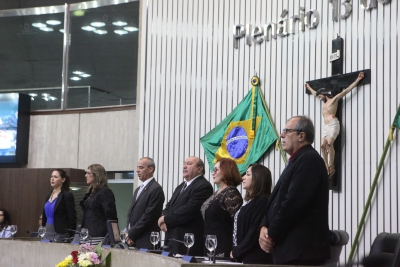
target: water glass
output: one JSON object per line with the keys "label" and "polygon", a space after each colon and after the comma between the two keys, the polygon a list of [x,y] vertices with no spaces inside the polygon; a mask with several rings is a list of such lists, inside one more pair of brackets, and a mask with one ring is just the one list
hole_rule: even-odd
{"label": "water glass", "polygon": [[160,238],[159,232],[151,232],[150,240],[153,245],[153,249],[155,250],[155,247],[158,242],[159,244]]}
{"label": "water glass", "polygon": [[[213,261],[215,264],[215,252],[217,245],[217,239],[216,235],[207,235],[206,238],[205,244],[207,249],[209,250],[211,255],[213,255]],[[211,258],[210,256],[210,260],[211,262]]]}
{"label": "water glass", "polygon": [[46,231],[46,227],[42,226],[40,226],[38,230],[38,236],[40,236],[43,240],[43,238],[45,235]]}
{"label": "water glass", "polygon": [[184,243],[187,248],[187,255],[189,255],[189,251],[190,247],[194,246],[195,238],[193,233],[185,233],[184,238]]}
{"label": "water glass", "polygon": [[14,238],[14,236],[17,232],[17,225],[10,225],[10,231],[12,235],[13,240]]}
{"label": "water glass", "polygon": [[126,243],[126,240],[128,236],[128,234],[126,230],[122,230],[120,233],[120,238],[123,243]]}
{"label": "water glass", "polygon": [[89,232],[87,228],[81,228],[80,235],[83,241],[84,242],[85,242],[89,235]]}

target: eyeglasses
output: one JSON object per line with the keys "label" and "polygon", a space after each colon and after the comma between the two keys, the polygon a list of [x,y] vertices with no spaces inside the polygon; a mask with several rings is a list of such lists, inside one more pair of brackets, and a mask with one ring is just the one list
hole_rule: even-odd
{"label": "eyeglasses", "polygon": [[294,129],[284,128],[283,127],[282,132],[286,134],[289,133],[294,132],[298,132],[298,133],[303,131],[300,129]]}
{"label": "eyeglasses", "polygon": [[84,172],[88,175],[94,174],[91,172]]}

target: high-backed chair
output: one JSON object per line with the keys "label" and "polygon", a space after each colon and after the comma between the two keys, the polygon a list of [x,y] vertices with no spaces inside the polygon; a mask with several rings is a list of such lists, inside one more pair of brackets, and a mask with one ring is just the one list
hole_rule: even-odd
{"label": "high-backed chair", "polygon": [[400,233],[386,233],[385,232],[378,234],[378,235],[373,242],[369,256],[365,257],[362,262],[365,267],[400,267]]}
{"label": "high-backed chair", "polygon": [[330,244],[331,242],[330,251],[331,256],[330,258],[325,264],[325,266],[331,266],[329,267],[338,266],[340,256],[342,249],[342,247],[348,243],[349,237],[348,233],[342,230],[330,230]]}

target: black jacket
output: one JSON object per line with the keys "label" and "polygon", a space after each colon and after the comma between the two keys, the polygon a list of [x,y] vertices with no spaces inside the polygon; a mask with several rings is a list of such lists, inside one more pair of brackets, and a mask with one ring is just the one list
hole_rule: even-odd
{"label": "black jacket", "polygon": [[[71,229],[76,230],[76,224],[77,220],[75,206],[74,197],[72,193],[63,189],[62,189],[58,196],[56,200],[55,208],[54,213],[54,225],[55,231],[59,234],[69,233],[71,237],[75,233],[65,229]],[[47,216],[43,207],[42,218],[42,226],[45,226],[47,222]],[[51,194],[46,197],[45,203],[50,199]]]}
{"label": "black jacket", "polygon": [[234,246],[232,250],[232,254],[235,259],[246,264],[272,264],[272,255],[263,251],[260,246],[258,241],[259,233],[259,226],[265,214],[266,207],[268,202],[268,197],[264,195],[261,195],[251,201],[240,209],[237,220],[237,246]]}
{"label": "black jacket", "polygon": [[107,229],[106,222],[109,220],[117,220],[117,212],[115,202],[115,198],[112,190],[107,187],[102,187],[91,196],[90,197],[90,193],[86,194],[84,200],[81,201],[81,205],[83,209],[82,228],[88,228],[90,237],[104,237],[107,233]]}
{"label": "black jacket", "polygon": [[145,186],[137,199],[136,199],[139,189],[139,188],[136,189],[132,199],[132,203],[129,209],[127,219],[127,230],[129,223],[131,227],[128,232],[129,238],[135,242],[135,246],[139,248],[154,248],[150,241],[150,235],[152,231],[160,232],[158,225],[158,220],[161,215],[163,205],[165,198],[164,193],[162,188],[155,179],[154,179]]}
{"label": "black jacket", "polygon": [[275,240],[275,244],[273,252],[274,264],[284,264],[287,262],[297,260],[324,260],[330,257],[328,214],[329,195],[328,176],[324,161],[314,148],[310,144],[299,150],[292,158],[287,166],[282,173],[271,195],[267,208],[267,213],[261,225],[268,227],[268,235]]}
{"label": "black jacket", "polygon": [[168,238],[173,238],[184,241],[183,240],[185,233],[193,233],[195,237],[195,241],[193,247],[190,248],[190,255],[201,256],[204,254],[204,224],[201,212],[201,205],[213,194],[213,189],[210,183],[202,176],[200,176],[193,181],[182,193],[180,193],[185,183],[181,183],[175,190],[171,198],[162,213],[164,216],[164,220],[167,226],[166,239],[168,243],[169,249],[173,254],[178,254],[186,255],[187,250],[184,245],[175,241],[169,241]]}

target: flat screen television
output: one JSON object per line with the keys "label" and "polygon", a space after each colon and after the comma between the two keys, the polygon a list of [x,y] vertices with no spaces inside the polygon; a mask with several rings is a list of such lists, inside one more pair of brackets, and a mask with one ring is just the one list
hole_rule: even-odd
{"label": "flat screen television", "polygon": [[28,160],[29,138],[30,116],[31,100],[29,95],[14,93],[0,93],[0,164],[26,164]]}

